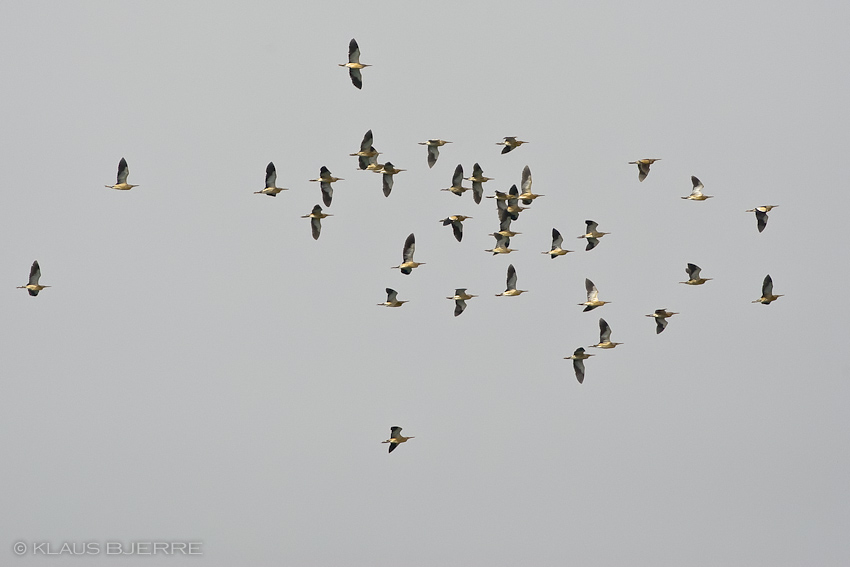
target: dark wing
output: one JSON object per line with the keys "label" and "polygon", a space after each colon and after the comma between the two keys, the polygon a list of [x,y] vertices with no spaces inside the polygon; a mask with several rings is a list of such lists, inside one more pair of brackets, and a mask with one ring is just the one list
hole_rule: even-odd
{"label": "dark wing", "polygon": [[266,172],[265,187],[274,187],[276,183],[276,170],[273,162],[270,162],[266,168]]}
{"label": "dark wing", "polygon": [[29,276],[28,285],[38,285],[41,274],[40,267],[37,261],[34,261],[31,267]]}
{"label": "dark wing", "polygon": [[517,275],[514,266],[510,264],[507,270],[507,277],[506,281],[508,290],[512,289],[516,289]]}
{"label": "dark wing", "polygon": [[452,179],[452,187],[461,187],[463,178],[463,168],[461,164],[458,164],[454,172]]}
{"label": "dark wing", "polygon": [[437,146],[427,145],[428,154],[427,159],[429,168],[432,168],[436,163],[439,156],[439,149]]}
{"label": "dark wing", "polygon": [[573,359],[573,366],[575,373],[577,379],[580,384],[582,384],[585,376],[585,370],[584,361],[581,359]]}
{"label": "dark wing", "polygon": [[656,333],[659,334],[666,328],[667,324],[667,322],[665,318],[655,318],[656,320]]}
{"label": "dark wing", "polygon": [[505,145],[502,150],[500,154],[504,154],[508,153],[514,149],[513,147],[509,145]]}
{"label": "dark wing", "polygon": [[317,218],[311,218],[311,226],[312,236],[314,240],[318,240],[321,232],[321,219]]}
{"label": "dark wing", "polygon": [[466,302],[463,300],[458,299],[460,300],[455,300],[456,306],[455,305],[454,316],[456,317],[460,315],[465,310],[466,306]]}
{"label": "dark wing", "polygon": [[483,196],[483,184],[480,182],[472,182],[473,199],[476,204],[480,204]]}
{"label": "dark wing", "polygon": [[762,297],[768,297],[772,296],[773,292],[773,284],[771,276],[767,274],[763,281],[762,292]]}
{"label": "dark wing", "polygon": [[452,221],[452,227],[454,236],[458,242],[461,242],[463,237],[463,224],[459,221]]}
{"label": "dark wing", "polygon": [[760,233],[764,230],[767,224],[768,217],[767,213],[756,210],[755,213],[757,220],[757,226]]}
{"label": "dark wing", "polygon": [[129,169],[126,160],[122,157],[120,161],[118,166],[117,179],[117,185],[125,184],[129,173]]}
{"label": "dark wing", "polygon": [[333,189],[331,183],[322,181],[320,184],[322,195],[323,202],[325,206],[330,207],[331,205],[333,194]]}
{"label": "dark wing", "polygon": [[415,237],[412,232],[406,239],[404,244],[403,251],[403,261],[405,262],[412,261],[415,250]]}
{"label": "dark wing", "polygon": [[382,174],[382,187],[384,196],[387,197],[389,196],[393,187],[393,176],[389,174]]}
{"label": "dark wing", "polygon": [[610,327],[606,321],[602,318],[599,319],[600,335],[600,342],[609,342],[610,340],[611,331]]}
{"label": "dark wing", "polygon": [[362,77],[360,69],[354,69],[350,68],[349,73],[352,84],[358,89],[362,89]]}
{"label": "dark wing", "polygon": [[359,63],[359,59],[360,55],[359,47],[355,39],[353,37],[349,44],[349,63]]}
{"label": "dark wing", "polygon": [[398,445],[398,443],[392,442],[390,442],[389,445],[389,450],[388,452],[390,453],[394,451]]}
{"label": "dark wing", "polygon": [[371,128],[365,134],[360,146],[360,151],[366,152],[370,150],[372,146],[373,142],[373,136]]}
{"label": "dark wing", "polygon": [[560,233],[557,229],[553,228],[552,231],[552,249],[559,248],[563,244],[563,239]]}

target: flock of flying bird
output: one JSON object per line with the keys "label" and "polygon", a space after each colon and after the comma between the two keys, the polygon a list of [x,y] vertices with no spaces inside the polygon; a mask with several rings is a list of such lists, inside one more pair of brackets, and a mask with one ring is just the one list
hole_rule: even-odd
{"label": "flock of flying bird", "polygon": [[[508,254],[518,250],[510,248],[511,238],[522,233],[511,231],[511,223],[538,198],[545,196],[532,193],[532,173],[527,165],[522,172],[520,188],[513,184],[507,193],[498,191],[485,197],[496,199],[499,230],[489,234],[495,238],[495,247],[484,251],[494,254]],[[382,193],[388,198],[393,188],[393,176],[406,170],[397,168],[390,162],[378,163],[379,152],[373,147],[373,135],[370,129],[364,136],[359,151],[349,155],[358,158],[359,169],[382,174]],[[471,190],[475,204],[480,204],[484,195],[483,184],[493,179],[485,176],[480,165],[475,162],[471,177],[464,177],[462,164],[455,168],[450,187],[441,189],[459,196]],[[360,48],[353,38],[349,45],[349,61],[339,66],[348,68],[352,85],[361,90],[363,83],[361,70],[370,65],[360,64]],[[406,275],[426,263],[414,261],[415,237],[412,233],[406,238],[402,251],[402,262],[393,268]],[[308,181],[319,183],[324,206],[330,208],[333,198],[333,183],[344,179],[333,176],[327,167],[322,166],[318,178]],[[265,188],[254,193],[275,197],[287,188],[277,186],[277,174],[273,162],[266,167]],[[585,251],[593,250],[607,233],[598,231],[598,223],[587,219],[585,233],[577,237],[587,241]],[[37,260],[31,266],[28,283],[20,287],[34,297],[49,286],[40,284],[41,270]],[[572,355],[564,358],[572,361],[578,383],[583,383],[585,375],[584,361],[594,355],[579,346]],[[587,312],[609,303],[598,298],[598,289],[590,279],[585,279],[587,300],[579,305]],[[334,215],[323,212],[322,205],[316,204],[310,213],[301,217],[310,219],[312,237],[317,240],[321,234],[321,220]],[[511,263],[507,268],[506,289],[495,296],[517,297],[528,290],[517,289],[517,272]],[[435,165],[440,155],[439,147],[453,143],[439,138],[418,143],[427,147],[427,162],[430,169]],[[116,183],[105,187],[117,190],[129,190],[138,186],[127,183],[129,169],[126,159],[120,158]],[[611,340],[611,328],[605,319],[599,318],[600,338],[593,348],[610,349],[622,344]],[[467,301],[478,296],[467,293],[467,288],[457,288],[452,296],[446,298],[455,302],[454,317],[461,315],[467,307]],[[463,237],[463,222],[471,217],[463,215],[452,215],[439,221],[444,226],[451,226],[454,237],[459,243]],[[542,253],[554,259],[573,251],[563,248],[563,236],[553,227],[551,249]],[[774,295],[772,278],[768,274],[763,280],[761,297],[752,302],[768,305],[782,295]],[[701,267],[689,262],[685,270],[689,279],[680,283],[693,286],[702,285],[712,279],[701,277]],[[764,205],[745,211],[755,213],[758,232],[765,231],[769,213],[777,205]],[[667,326],[667,319],[678,313],[661,308],[647,315],[655,320],[657,333],[663,332]],[[713,197],[703,193],[704,186],[697,177],[692,176],[693,191],[682,199],[703,201]],[[500,154],[507,154],[527,142],[508,135],[496,144],[503,146]],[[643,182],[649,174],[651,166],[658,158],[628,162],[638,167],[638,181]],[[401,436],[402,427],[392,426],[389,440],[389,452],[412,437]],[[408,300],[399,300],[397,290],[386,288],[387,299],[379,306],[400,307]],[[464,187],[462,181],[470,181],[471,187]]]}

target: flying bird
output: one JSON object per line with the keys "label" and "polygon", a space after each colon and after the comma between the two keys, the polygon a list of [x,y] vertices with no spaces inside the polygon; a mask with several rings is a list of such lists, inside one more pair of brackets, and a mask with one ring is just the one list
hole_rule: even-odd
{"label": "flying bird", "polygon": [[573,366],[577,380],[582,385],[585,375],[585,369],[584,360],[594,355],[585,353],[585,348],[579,347],[574,351],[573,355],[563,358],[573,360]]}
{"label": "flying bird", "polygon": [[358,152],[349,155],[358,157],[359,165],[359,169],[366,170],[370,162],[370,158],[375,158],[381,153],[373,148],[373,135],[371,129],[366,132],[361,142],[360,149]]}
{"label": "flying bird", "polygon": [[647,317],[651,317],[655,318],[656,324],[656,333],[659,334],[666,328],[667,324],[667,320],[665,319],[679,313],[666,311],[663,307],[662,309],[657,309],[651,314],[646,315]]}
{"label": "flying bird", "polygon": [[764,206],[760,206],[753,209],[748,210],[745,212],[754,212],[757,219],[757,227],[760,234],[766,228],[768,217],[767,213],[773,208],[778,207],[775,205],[766,205]]}
{"label": "flying bird", "polygon": [[783,295],[773,295],[773,284],[771,276],[769,274],[764,277],[762,288],[762,296],[758,299],[751,302],[754,303],[760,303],[766,305],[768,305]]}
{"label": "flying bird", "polygon": [[473,217],[462,215],[452,215],[440,221],[444,226],[450,226],[451,224],[454,236],[458,242],[461,242],[463,237],[463,227],[462,222]]}
{"label": "flying bird", "polygon": [[390,288],[386,288],[387,298],[385,302],[377,304],[378,306],[395,307],[400,307],[409,300],[397,300],[397,291]]}
{"label": "flying bird", "polygon": [[613,342],[610,340],[611,332],[610,326],[608,324],[604,319],[600,318],[599,320],[600,334],[600,339],[599,343],[595,345],[590,345],[593,347],[607,349],[614,348],[622,343]]}
{"label": "flying bird", "polygon": [[476,162],[473,167],[473,174],[468,178],[464,178],[472,183],[473,198],[476,204],[480,204],[483,194],[483,183],[493,179],[484,176],[483,171],[479,164]]}
{"label": "flying bird", "polygon": [[383,194],[387,197],[389,196],[393,186],[393,175],[407,170],[395,168],[391,162],[387,161],[376,173],[382,174],[382,186]]}
{"label": "flying bird", "polygon": [[266,168],[265,187],[263,190],[254,192],[254,194],[264,194],[269,196],[276,197],[278,193],[288,189],[281,187],[276,187],[276,180],[277,176],[275,166],[271,161]]}
{"label": "flying bird", "polygon": [[455,305],[454,316],[457,317],[465,310],[466,306],[466,301],[477,296],[466,293],[467,288],[456,288],[455,295],[451,297],[447,297],[447,299],[455,301]]}
{"label": "flying bird", "polygon": [[376,151],[376,155],[368,157],[362,157],[358,158],[361,163],[366,166],[361,168],[368,171],[376,172],[380,172],[383,168],[385,164],[378,163],[377,155],[380,153]]}
{"label": "flying bird", "polygon": [[412,232],[406,239],[403,249],[403,262],[398,266],[391,267],[394,269],[399,268],[403,275],[410,275],[413,269],[424,264],[413,261],[413,257],[415,250],[415,238]]}
{"label": "flying bird", "polygon": [[518,147],[523,144],[528,142],[517,140],[517,137],[513,136],[503,137],[503,142],[496,143],[496,145],[503,145],[504,147],[501,152],[501,154],[505,154],[511,152],[514,148]]}
{"label": "flying bird", "polygon": [[330,214],[326,214],[322,212],[322,208],[320,205],[316,204],[313,208],[310,214],[302,216],[301,218],[311,218],[311,226],[312,236],[314,240],[318,240],[321,233],[321,219],[334,215]]}
{"label": "flying bird", "polygon": [[653,159],[643,159],[627,163],[631,164],[635,164],[638,166],[639,174],[639,181],[643,181],[649,173],[650,167],[655,161],[659,161],[661,158],[657,158]]}
{"label": "flying bird", "polygon": [[463,168],[461,164],[458,164],[453,174],[452,179],[452,186],[448,188],[441,189],[441,191],[449,191],[458,196],[462,196],[463,192],[470,190],[470,188],[462,186],[463,176]]}
{"label": "flying bird", "polygon": [[700,277],[701,268],[693,263],[688,263],[686,268],[686,272],[689,277],[689,280],[678,283],[683,283],[689,285],[701,285],[714,278],[704,278]]}
{"label": "flying bird", "polygon": [[493,235],[498,234],[510,238],[523,233],[510,230],[512,220],[508,214],[506,213],[503,215],[500,214],[500,230],[496,233],[491,234]]}
{"label": "flying bird", "polygon": [[691,194],[687,196],[681,198],[683,199],[699,201],[703,201],[707,199],[712,198],[712,196],[703,194],[702,191],[704,188],[704,186],[697,177],[691,176],[693,186]]}
{"label": "flying bird", "polygon": [[321,166],[319,178],[308,180],[312,182],[319,182],[323,201],[326,207],[332,206],[331,205],[333,194],[333,189],[331,183],[341,180],[343,180],[343,178],[334,177],[326,166]]}
{"label": "flying bird", "polygon": [[605,235],[611,233],[597,231],[598,223],[591,220],[586,220],[586,233],[578,237],[579,239],[586,238],[588,243],[586,247],[586,251],[589,251],[593,249],[598,245],[599,241],[598,239],[603,237]]}
{"label": "flying bird", "polygon": [[587,293],[587,301],[578,305],[586,306],[583,312],[587,312],[611,302],[602,301],[598,299],[598,290],[592,281],[588,279],[585,280],[585,285]]}
{"label": "flying bird", "polygon": [[17,289],[27,289],[30,296],[37,296],[40,291],[51,286],[40,285],[39,282],[41,275],[40,267],[38,261],[34,261],[31,267],[28,284],[24,286],[18,286]]}
{"label": "flying bird", "polygon": [[523,204],[528,205],[532,204],[533,200],[545,195],[535,194],[531,191],[532,183],[532,175],[529,166],[526,165],[522,171],[521,186],[521,193],[519,194],[519,198]]}
{"label": "flying bird", "polygon": [[517,251],[519,250],[510,248],[510,238],[503,235],[499,233],[493,233],[489,235],[496,237],[496,244],[493,249],[488,249],[484,252],[490,252],[494,255],[499,254],[508,254],[513,251]]}
{"label": "flying bird", "polygon": [[439,156],[439,147],[453,142],[438,139],[430,139],[426,142],[420,142],[419,145],[426,145],[428,152],[427,160],[430,169],[434,166]]}
{"label": "flying bird", "polygon": [[381,443],[389,443],[389,453],[393,452],[398,445],[407,441],[414,438],[413,436],[409,437],[405,437],[401,435],[402,428],[398,426],[392,426],[391,429],[391,435],[389,439]]}
{"label": "flying bird", "polygon": [[139,185],[132,185],[127,183],[127,179],[129,172],[127,161],[122,157],[119,162],[117,176],[117,180],[115,185],[105,185],[105,187],[120,190],[129,190]]}
{"label": "flying bird", "polygon": [[360,70],[371,65],[361,64],[360,61],[360,49],[355,39],[351,39],[349,46],[349,50],[348,63],[344,64],[339,64],[339,66],[348,68],[350,77],[353,85],[358,89],[362,89],[362,76]]}
{"label": "flying bird", "polygon": [[526,290],[520,290],[516,288],[517,280],[517,275],[514,267],[511,263],[507,268],[506,290],[501,293],[495,295],[498,296],[517,296],[528,291]]}
{"label": "flying bird", "polygon": [[544,254],[548,254],[553,259],[559,256],[564,255],[573,251],[562,249],[563,237],[557,229],[553,228],[552,231],[552,243],[550,251],[542,252]]}

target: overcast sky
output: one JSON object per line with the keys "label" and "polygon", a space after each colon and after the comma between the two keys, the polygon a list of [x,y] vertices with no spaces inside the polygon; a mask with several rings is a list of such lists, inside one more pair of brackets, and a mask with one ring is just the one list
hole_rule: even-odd
{"label": "overcast sky", "polygon": [[[15,557],[14,542],[199,541],[202,565],[502,566],[847,565],[850,561],[850,380],[846,178],[849,7],[841,2],[597,2],[378,2],[177,3],[9,3],[0,19],[0,164],[0,301],[3,313],[0,412],[0,563],[6,565],[113,564],[113,558]],[[485,169],[487,194],[508,189],[530,165],[539,199],[513,224],[515,254],[491,256],[496,204],[444,192],[458,163],[469,176],[476,161]],[[354,153],[369,128],[383,159],[403,169],[389,198],[382,196],[380,175],[358,170]],[[323,164],[340,178],[318,242],[305,216],[321,198],[315,178]],[[594,352],[580,386],[565,355],[599,341],[598,318],[606,318],[620,347]],[[343,67],[352,36],[362,47],[363,90],[354,89]],[[409,232],[416,234],[418,268],[408,277],[394,270]],[[592,279],[609,305],[583,314],[584,278]],[[36,258],[49,288],[33,298],[21,289]],[[470,215],[461,244],[437,221],[451,214]],[[277,165],[280,196],[258,196],[269,160]],[[782,298],[768,306],[752,305],[768,272]],[[574,253],[552,260],[544,255],[554,226]],[[458,286],[479,295],[457,319],[449,297]],[[585,218],[609,233],[592,252],[584,252]],[[394,424],[415,438],[389,455],[383,441]],[[511,262],[527,295],[499,298]],[[130,192],[110,190],[121,156],[130,164]],[[714,280],[698,287],[680,285],[689,261]],[[647,314],[661,307],[679,312],[659,336]],[[178,565],[187,560],[164,556],[120,559],[125,565]],[[432,170],[420,141],[450,139]],[[776,204],[763,234],[747,208]],[[703,181],[709,201],[686,201],[693,174]],[[641,184],[631,160],[661,157]],[[495,144],[506,135],[531,142],[506,155]],[[409,302],[399,309],[382,308],[388,286]]]}

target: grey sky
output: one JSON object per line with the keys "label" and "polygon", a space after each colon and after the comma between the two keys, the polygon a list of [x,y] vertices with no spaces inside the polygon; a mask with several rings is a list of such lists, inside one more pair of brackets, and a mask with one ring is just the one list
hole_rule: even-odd
{"label": "grey sky", "polygon": [[[641,3],[455,2],[265,3],[248,7],[219,3],[61,3],[9,5],[0,21],[1,116],[0,273],[4,322],[1,410],[0,564],[110,563],[108,558],[14,557],[13,542],[203,541],[203,565],[846,565],[850,560],[850,498],[848,309],[844,171],[847,142],[847,6],[840,3]],[[494,203],[444,193],[458,162],[469,176],[476,161],[485,169],[487,194],[508,189],[530,165],[539,199],[514,224],[516,254],[488,255],[498,223]],[[358,170],[354,153],[368,128],[381,155],[400,168],[391,197],[382,197],[380,176]],[[320,239],[313,242],[305,215],[322,199],[314,179],[323,164],[340,178]],[[583,386],[563,357],[598,341],[598,317],[606,318],[620,347],[589,358]],[[342,68],[352,36],[361,44],[364,87],[356,91]],[[416,233],[418,267],[410,277],[392,270],[408,233]],[[20,289],[35,258],[49,288],[34,299]],[[273,199],[258,194],[269,160],[277,165],[278,185],[290,188]],[[584,278],[591,278],[610,305],[583,314]],[[609,233],[591,253],[578,238],[587,218]],[[543,255],[555,226],[575,253],[553,260]],[[451,214],[470,214],[461,244],[437,221]],[[122,155],[129,162],[132,192],[108,190]],[[782,298],[770,306],[752,305],[768,272]],[[458,286],[479,295],[457,319],[448,297]],[[679,312],[660,336],[645,315],[660,307]],[[387,456],[386,439],[393,424],[417,437]],[[688,261],[715,279],[700,287],[681,286]],[[511,262],[527,295],[500,298]],[[421,140],[450,139],[431,170]],[[749,207],[778,204],[761,235]],[[182,565],[176,557],[121,558],[125,565]],[[642,184],[629,160],[662,157]],[[388,286],[411,302],[398,309],[378,308]],[[693,174],[705,184],[706,202],[684,201]],[[503,156],[496,142],[511,134],[531,142]]]}

